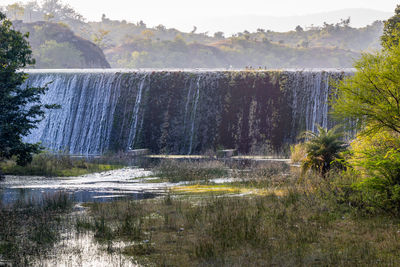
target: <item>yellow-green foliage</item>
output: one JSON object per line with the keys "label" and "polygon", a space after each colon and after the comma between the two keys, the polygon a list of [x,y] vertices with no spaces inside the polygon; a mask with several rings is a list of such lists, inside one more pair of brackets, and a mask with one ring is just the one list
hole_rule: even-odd
{"label": "yellow-green foliage", "polygon": [[67,42],[58,42],[54,40],[48,40],[43,43],[36,51],[35,49],[34,55],[37,61],[37,67],[44,68],[54,68],[55,65],[61,68],[70,68],[76,66],[81,66],[84,64],[84,60],[82,56],[82,53],[71,44]]}
{"label": "yellow-green foliage", "polygon": [[393,182],[400,173],[400,154],[400,134],[392,131],[382,131],[366,135],[358,135],[356,139],[351,144],[352,157],[350,159],[350,164],[360,171],[360,172],[364,178],[369,177],[378,177]]}
{"label": "yellow-green foliage", "polygon": [[386,23],[382,42],[383,50],[370,54],[364,54],[361,59],[356,62],[354,66],[357,70],[354,76],[348,77],[342,81],[338,82],[333,103],[334,115],[347,121],[351,120],[361,132],[351,144],[352,155],[349,160],[350,165],[354,167],[361,179],[354,188],[361,194],[361,206],[369,208],[378,208],[399,214],[400,210],[400,89],[400,65],[399,26],[397,22],[400,9],[396,8],[396,15]]}
{"label": "yellow-green foliage", "polygon": [[304,144],[305,143],[298,143],[300,144],[292,145],[290,149],[291,151],[291,162],[294,163],[300,163],[304,161],[307,155],[306,148]]}
{"label": "yellow-green foliage", "polygon": [[364,130],[365,125],[369,125],[369,132],[373,131],[377,132],[389,129],[400,133],[400,110],[399,106],[400,100],[400,46],[394,46],[373,54],[364,54],[362,58],[353,65],[357,70],[354,76],[347,77],[343,81],[339,81],[337,85],[336,98],[333,99],[333,107],[334,115],[347,121],[352,118],[353,122],[357,122],[359,129]]}
{"label": "yellow-green foliage", "polygon": [[363,200],[366,205],[392,211],[400,212],[400,134],[395,132],[386,130],[365,135],[360,135],[352,142],[351,147],[352,156],[349,160],[350,165],[356,169],[361,177],[361,181],[356,184],[356,188],[360,190],[363,194]]}
{"label": "yellow-green foliage", "polygon": [[259,188],[248,188],[235,185],[219,184],[208,185],[204,185],[196,184],[197,185],[192,185],[176,186],[172,188],[172,193],[183,194],[209,194],[216,195],[220,194],[222,195],[231,194],[254,195],[264,196],[267,195],[283,196],[287,193],[285,189],[269,188],[257,189]]}

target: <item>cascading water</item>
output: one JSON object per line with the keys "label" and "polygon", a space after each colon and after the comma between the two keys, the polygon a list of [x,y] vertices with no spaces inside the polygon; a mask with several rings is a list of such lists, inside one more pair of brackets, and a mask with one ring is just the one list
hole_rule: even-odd
{"label": "cascading water", "polygon": [[40,142],[48,149],[56,152],[63,151],[73,154],[96,154],[133,148],[148,148],[155,153],[167,153],[192,154],[219,147],[236,148],[245,153],[253,153],[256,148],[268,143],[273,149],[278,150],[286,144],[293,143],[300,132],[306,130],[315,130],[316,123],[328,128],[333,124],[328,113],[328,99],[330,92],[330,81],[341,79],[351,71],[217,71],[122,71],[110,70],[106,71],[94,70],[34,70],[28,71],[29,77],[26,83],[31,86],[43,86],[48,84],[49,90],[42,100],[45,104],[60,104],[62,109],[48,111],[46,117],[25,140],[29,142]]}
{"label": "cascading water", "polygon": [[289,90],[293,92],[291,103],[292,117],[298,119],[292,120],[291,133],[291,139],[297,138],[294,134],[299,132],[299,130],[316,131],[316,124],[326,128],[332,127],[333,123],[329,116],[329,97],[331,93],[330,86],[331,86],[331,82],[343,79],[344,76],[351,75],[352,71],[348,70],[346,71],[318,71],[313,72],[309,71],[299,71],[289,74],[287,82],[285,86]]}
{"label": "cascading water", "polygon": [[192,112],[191,121],[190,141],[189,150],[188,149],[188,154],[191,154],[193,145],[193,139],[195,132],[194,133],[196,118],[197,113],[197,109],[200,93],[200,76],[197,80],[196,84],[197,90],[196,89],[195,99]]}
{"label": "cascading water", "polygon": [[137,95],[136,98],[133,112],[132,121],[133,122],[131,128],[128,141],[128,144],[127,144],[130,149],[135,146],[135,139],[137,132],[137,126],[139,119],[139,111],[141,108],[142,101],[143,95],[143,89],[144,89],[147,76],[147,74],[145,74],[141,79],[139,83],[139,90]]}

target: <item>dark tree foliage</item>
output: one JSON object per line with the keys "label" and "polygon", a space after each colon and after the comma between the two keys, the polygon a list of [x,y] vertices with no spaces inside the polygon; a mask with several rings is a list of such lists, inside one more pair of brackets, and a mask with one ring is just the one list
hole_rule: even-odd
{"label": "dark tree foliage", "polygon": [[397,6],[395,10],[395,15],[390,18],[386,21],[385,20],[384,26],[383,35],[381,36],[382,46],[386,48],[393,45],[398,45],[398,37],[400,29],[400,5],[397,5]]}
{"label": "dark tree foliage", "polygon": [[29,34],[23,34],[12,29],[12,23],[8,20],[4,14],[0,12],[0,161],[16,156],[18,165],[24,165],[28,163],[32,160],[32,154],[37,153],[40,149],[39,144],[29,144],[23,142],[22,137],[27,136],[31,129],[35,128],[37,123],[43,119],[45,108],[54,108],[55,106],[42,105],[40,101],[40,96],[46,92],[47,88],[26,87],[22,86],[28,75],[18,70],[35,63],[32,54],[29,44],[27,40]]}

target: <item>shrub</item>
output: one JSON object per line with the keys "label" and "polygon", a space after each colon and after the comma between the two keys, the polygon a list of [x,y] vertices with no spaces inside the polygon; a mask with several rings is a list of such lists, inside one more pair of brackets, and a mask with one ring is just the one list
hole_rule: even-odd
{"label": "shrub", "polygon": [[305,143],[301,143],[291,146],[290,151],[291,149],[291,162],[294,163],[300,163],[304,161],[307,155],[306,146],[303,144]]}
{"label": "shrub", "polygon": [[370,206],[398,212],[400,211],[400,134],[393,131],[386,130],[365,135],[358,135],[356,139],[351,143],[351,149],[352,155],[349,161],[351,165],[358,171],[361,178],[359,182],[355,184],[355,187],[362,192],[364,201]]}
{"label": "shrub", "polygon": [[306,152],[306,158],[302,162],[302,169],[303,173],[307,172],[310,169],[318,173],[322,176],[326,175],[332,167],[342,167],[342,163],[343,157],[341,153],[346,150],[346,144],[342,141],[343,133],[339,131],[338,127],[328,130],[320,126],[317,126],[318,130],[318,134],[310,131],[304,133],[303,136],[309,140],[304,144]]}

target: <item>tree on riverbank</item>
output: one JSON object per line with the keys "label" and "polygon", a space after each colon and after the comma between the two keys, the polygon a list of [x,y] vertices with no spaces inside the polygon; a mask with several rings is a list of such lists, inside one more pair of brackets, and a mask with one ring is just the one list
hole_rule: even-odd
{"label": "tree on riverbank", "polygon": [[382,37],[382,50],[373,54],[365,54],[355,65],[356,71],[355,75],[347,78],[338,84],[336,93],[337,97],[333,101],[334,114],[347,120],[350,118],[357,123],[358,136],[351,144],[351,154],[349,162],[356,172],[359,180],[355,187],[361,192],[363,205],[368,207],[377,208],[400,214],[400,145],[399,141],[400,129],[400,24],[400,6],[398,6],[393,17],[385,23],[384,35]]}
{"label": "tree on riverbank", "polygon": [[29,163],[32,159],[32,154],[40,151],[40,144],[32,144],[24,143],[22,138],[30,133],[31,129],[35,128],[37,123],[43,119],[45,108],[53,108],[56,106],[43,105],[40,101],[40,96],[46,92],[47,88],[43,87],[36,87],[22,86],[27,77],[25,73],[18,71],[18,70],[35,63],[30,46],[27,40],[29,35],[20,33],[12,28],[12,23],[8,20],[4,14],[0,12],[0,161],[16,156],[17,162],[20,166]]}
{"label": "tree on riverbank", "polygon": [[398,5],[395,11],[395,15],[385,22],[384,33],[381,38],[382,50],[373,54],[365,53],[354,65],[356,71],[354,76],[348,77],[337,84],[337,96],[333,101],[334,113],[337,117],[347,119],[351,118],[358,123],[358,129],[370,132],[377,132],[383,130],[393,131],[400,134],[400,47],[399,43],[400,37],[400,5]]}

